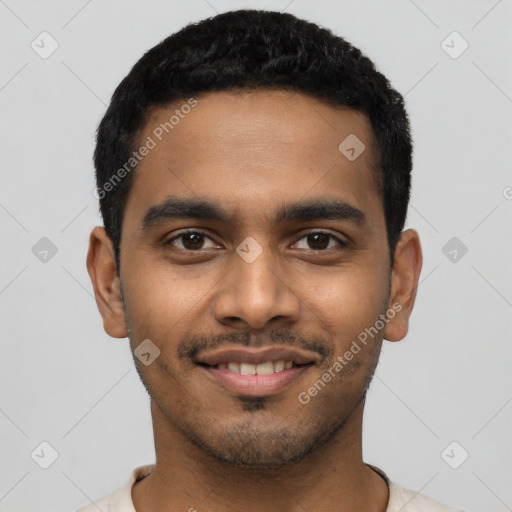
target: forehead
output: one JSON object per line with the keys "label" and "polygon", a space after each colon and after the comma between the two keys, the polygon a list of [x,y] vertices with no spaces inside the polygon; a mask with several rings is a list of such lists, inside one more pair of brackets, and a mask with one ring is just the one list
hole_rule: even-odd
{"label": "forehead", "polygon": [[381,201],[375,177],[376,158],[371,125],[366,116],[350,109],[334,107],[303,94],[286,91],[217,92],[179,101],[165,107],[153,108],[147,112],[146,121],[135,146],[152,146],[137,166],[125,211],[125,218],[131,217],[134,222],[141,219],[145,210],[171,195],[191,198],[198,197],[217,199],[238,214],[259,215],[266,209],[312,195],[316,197],[326,194],[366,208],[379,208]]}

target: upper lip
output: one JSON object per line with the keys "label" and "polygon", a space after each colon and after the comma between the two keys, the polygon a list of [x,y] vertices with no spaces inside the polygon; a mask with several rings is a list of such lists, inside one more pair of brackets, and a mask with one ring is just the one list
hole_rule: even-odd
{"label": "upper lip", "polygon": [[294,362],[296,364],[306,364],[319,361],[319,355],[314,352],[297,348],[289,347],[279,347],[274,346],[270,347],[248,347],[226,348],[204,353],[196,358],[196,363],[202,363],[213,366],[223,363],[237,362],[239,363],[260,364],[269,361],[277,361],[281,360]]}

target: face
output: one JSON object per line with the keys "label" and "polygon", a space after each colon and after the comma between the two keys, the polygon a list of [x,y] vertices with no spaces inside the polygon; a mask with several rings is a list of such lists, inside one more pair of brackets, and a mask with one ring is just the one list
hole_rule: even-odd
{"label": "face", "polygon": [[[125,210],[122,232],[120,284],[122,312],[112,304],[104,315],[106,329],[112,336],[126,336],[119,325],[127,326],[133,351],[145,340],[145,364],[135,357],[136,367],[151,397],[158,423],[219,459],[247,466],[276,467],[301,459],[333,438],[361,405],[377,362],[383,336],[403,337],[405,309],[382,321],[401,291],[390,272],[383,203],[372,168],[376,165],[370,121],[360,113],[330,106],[302,94],[280,91],[211,93],[197,98],[197,105],[189,109],[179,104],[151,110],[138,142],[143,145],[150,137],[156,144],[138,165]],[[340,143],[352,133],[366,146],[358,157],[339,149]],[[168,121],[177,108],[181,113],[168,133],[157,128]]]}

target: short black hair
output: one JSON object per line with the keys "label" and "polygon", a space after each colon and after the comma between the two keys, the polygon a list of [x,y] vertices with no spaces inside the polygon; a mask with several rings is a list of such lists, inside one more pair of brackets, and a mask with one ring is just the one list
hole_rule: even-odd
{"label": "short black hair", "polygon": [[133,172],[126,166],[136,148],[137,136],[144,127],[149,107],[161,107],[208,92],[247,89],[278,89],[299,92],[333,105],[344,106],[365,114],[371,122],[378,165],[378,183],[382,194],[391,264],[396,246],[405,222],[410,194],[412,159],[412,144],[408,119],[403,98],[360,50],[329,30],[286,13],[260,10],[239,10],[226,12],[188,25],[147,51],[116,88],[108,108],[98,127],[94,157],[97,191],[106,232],[113,244],[118,276],[120,271],[120,246],[124,209],[133,179]]}

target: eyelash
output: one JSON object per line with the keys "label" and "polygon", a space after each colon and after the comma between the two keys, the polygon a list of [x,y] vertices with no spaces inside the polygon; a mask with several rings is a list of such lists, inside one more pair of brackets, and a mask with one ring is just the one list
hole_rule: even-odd
{"label": "eyelash", "polygon": [[[307,232],[294,243],[297,243],[305,238],[312,235],[319,234],[324,234],[335,240],[339,245],[339,247],[344,248],[348,247],[348,244],[328,231],[320,231]],[[172,237],[164,242],[165,247],[170,246],[172,241],[179,239],[188,234],[200,234],[214,242],[214,240],[204,232],[199,230],[189,230],[191,231],[186,231]],[[327,252],[335,248],[333,247],[329,248],[323,249],[307,249],[311,252],[318,253]],[[199,253],[203,249],[193,250],[176,248],[177,250],[188,253]]]}

